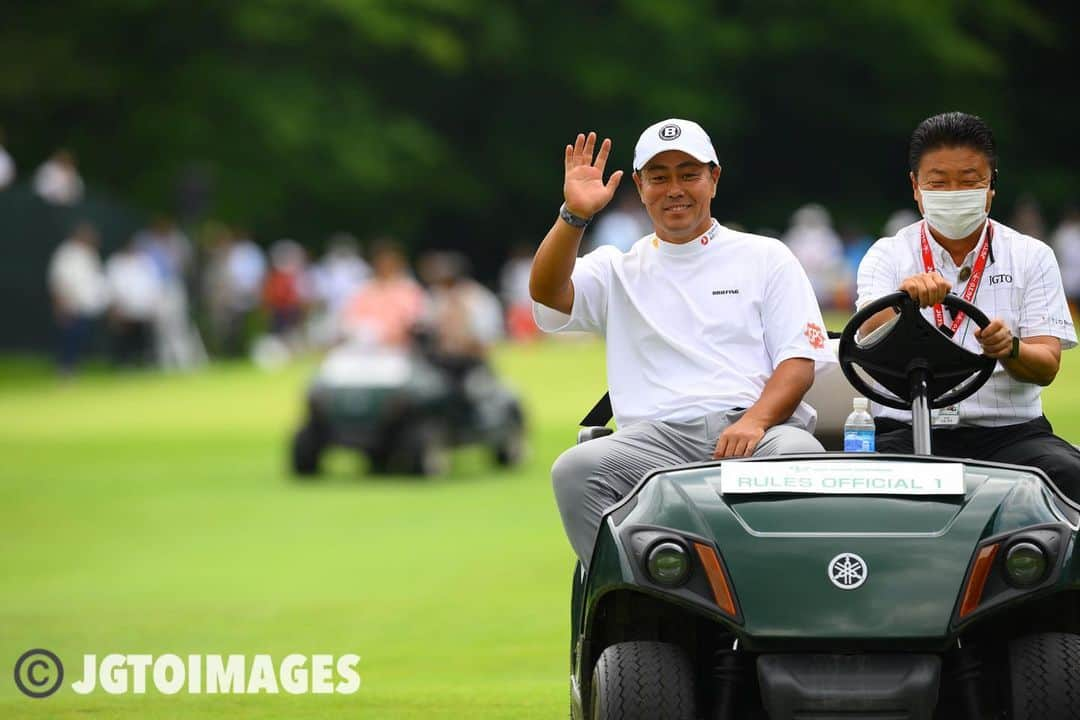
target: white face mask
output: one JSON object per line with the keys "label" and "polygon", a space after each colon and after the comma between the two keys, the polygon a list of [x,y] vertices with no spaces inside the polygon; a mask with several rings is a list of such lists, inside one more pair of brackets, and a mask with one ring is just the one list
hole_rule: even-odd
{"label": "white face mask", "polygon": [[974,190],[954,191],[939,191],[921,190],[924,217],[930,226],[949,239],[961,239],[967,237],[980,228],[987,218],[986,204],[988,189],[983,188]]}

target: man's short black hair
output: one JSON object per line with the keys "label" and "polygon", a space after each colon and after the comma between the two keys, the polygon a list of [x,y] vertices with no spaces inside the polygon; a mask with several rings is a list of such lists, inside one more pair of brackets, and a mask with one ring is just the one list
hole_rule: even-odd
{"label": "man's short black hair", "polygon": [[912,134],[909,147],[909,164],[912,172],[917,173],[920,162],[925,153],[941,148],[968,147],[987,156],[992,174],[997,171],[997,156],[993,133],[988,124],[980,117],[962,112],[949,112],[933,116],[921,122]]}

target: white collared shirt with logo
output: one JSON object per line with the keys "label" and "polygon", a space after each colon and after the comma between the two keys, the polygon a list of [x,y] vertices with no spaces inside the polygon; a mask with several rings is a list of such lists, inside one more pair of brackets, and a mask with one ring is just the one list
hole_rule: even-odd
{"label": "white collared shirt with logo", "polygon": [[[1062,350],[1075,346],[1077,339],[1062,285],[1060,272],[1051,247],[1038,240],[992,220],[993,231],[987,265],[972,302],[991,319],[1000,318],[1016,337],[1051,336],[1060,338]],[[921,220],[901,229],[896,236],[879,239],[868,251],[859,266],[857,308],[897,290],[903,279],[924,272],[921,250]],[[958,405],[960,426],[1004,426],[1028,421],[1042,415],[1041,386],[1014,380],[998,362],[989,381],[978,392]],[[953,287],[953,293],[961,294],[967,285],[958,278],[962,267],[972,268],[979,245],[957,266],[949,253],[928,234],[936,269]],[[975,354],[983,352],[974,336],[975,324],[966,318],[958,329],[954,339]],[[874,414],[911,423],[911,413],[873,404]],[[933,324],[933,310],[932,306],[922,310],[924,316]]]}
{"label": "white collared shirt with logo", "polygon": [[[711,413],[755,405],[777,365],[788,358],[812,358],[818,367],[835,361],[827,343],[823,320],[809,281],[793,254],[778,240],[729,230],[715,222],[708,234],[684,244],[667,243],[650,234],[636,242],[626,254],[606,245],[578,259],[573,272],[574,298],[570,316],[534,302],[534,316],[543,331],[590,331],[606,338],[607,378],[616,424],[622,428],[644,420],[690,421]],[[792,418],[812,431],[816,413],[807,403],[800,403]]]}

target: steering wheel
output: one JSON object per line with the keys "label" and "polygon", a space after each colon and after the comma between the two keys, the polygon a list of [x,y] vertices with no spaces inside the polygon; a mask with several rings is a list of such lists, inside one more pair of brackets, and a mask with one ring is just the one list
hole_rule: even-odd
{"label": "steering wheel", "polygon": [[[911,374],[918,370],[924,371],[927,379],[927,396],[931,410],[952,405],[972,395],[988,381],[996,365],[995,359],[968,350],[956,343],[927,320],[907,293],[901,291],[881,297],[860,310],[849,320],[841,335],[838,352],[841,369],[852,386],[866,397],[882,405],[908,411],[912,404]],[[890,307],[900,312],[893,326],[878,337],[872,332],[867,343],[861,344],[855,340],[855,334],[865,321],[875,314]],[[958,296],[949,294],[942,303],[955,312],[964,312],[981,330],[991,322],[984,313]],[[891,397],[872,387],[855,371],[856,364],[896,397]]]}

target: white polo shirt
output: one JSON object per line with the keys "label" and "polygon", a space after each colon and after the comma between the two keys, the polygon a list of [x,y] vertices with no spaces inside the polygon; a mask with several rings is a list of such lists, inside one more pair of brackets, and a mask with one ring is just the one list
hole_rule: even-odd
{"label": "white polo shirt", "polygon": [[[793,357],[814,359],[817,367],[835,360],[827,345],[823,320],[807,276],[790,251],[778,240],[729,230],[715,222],[707,234],[685,244],[665,243],[652,234],[637,241],[626,254],[606,245],[578,259],[573,272],[574,300],[570,316],[534,302],[534,316],[540,328],[548,332],[571,330],[595,332],[606,338],[607,378],[616,423],[622,428],[644,420],[690,421],[710,413],[753,406],[778,364]],[[816,412],[802,402],[792,418],[812,431]]]}
{"label": "white polo shirt", "polygon": [[[1052,250],[1047,244],[992,220],[993,232],[987,265],[972,302],[991,319],[1000,318],[1016,337],[1050,336],[1059,337],[1063,350],[1075,346],[1077,339],[1062,285],[1061,275]],[[880,239],[868,251],[859,266],[857,307],[861,307],[879,297],[896,291],[905,278],[924,272],[921,250],[921,220],[901,229],[896,236]],[[1014,380],[998,362],[989,381],[978,392],[958,405],[960,426],[1002,426],[1020,423],[1042,416],[1041,386]],[[954,293],[961,294],[967,283],[957,281],[962,267],[972,268],[979,245],[957,266],[949,253],[928,234],[936,270],[952,284]],[[976,353],[983,352],[974,336],[975,324],[967,318],[958,329],[955,338],[963,347]],[[874,414],[910,423],[912,413],[874,405]],[[924,316],[933,324],[933,307],[922,309]]]}

